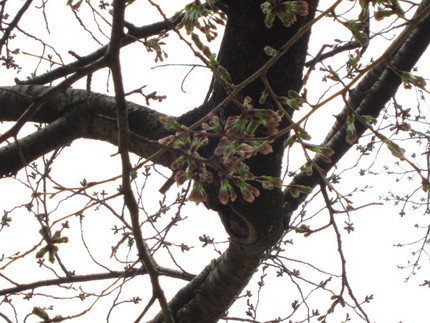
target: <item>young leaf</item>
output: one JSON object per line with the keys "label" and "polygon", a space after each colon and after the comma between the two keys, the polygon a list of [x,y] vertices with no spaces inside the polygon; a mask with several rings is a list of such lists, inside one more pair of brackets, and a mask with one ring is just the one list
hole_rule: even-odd
{"label": "young leaf", "polygon": [[296,141],[296,137],[293,135],[291,136],[290,136],[285,140],[284,145],[285,148],[290,147],[292,147]]}
{"label": "young leaf", "polygon": [[297,131],[298,136],[302,139],[305,140],[310,140],[311,138],[310,134],[303,128],[301,127],[299,127]]}
{"label": "young leaf", "polygon": [[301,170],[305,172],[308,176],[311,176],[313,174],[313,170],[312,163],[310,162],[308,162],[304,164],[301,168]]}
{"label": "young leaf", "polygon": [[49,316],[45,310],[41,308],[37,307],[34,307],[32,311],[32,315],[33,314],[46,321],[49,320]]}
{"label": "young leaf", "polygon": [[303,194],[308,195],[312,192],[312,188],[307,186],[299,185],[288,185],[289,190],[290,188],[290,193],[294,198],[298,198],[300,194]]}
{"label": "young leaf", "polygon": [[161,122],[165,129],[173,131],[179,129],[180,125],[174,118],[170,117],[160,117],[159,120]]}
{"label": "young leaf", "polygon": [[355,120],[354,116],[350,115],[347,117],[346,126],[346,142],[352,145],[357,141],[358,137],[356,131],[355,124]]}
{"label": "young leaf", "polygon": [[424,192],[430,192],[430,183],[427,179],[423,178],[422,181],[422,188]]}
{"label": "young leaf", "polygon": [[269,46],[265,46],[264,49],[264,53],[265,51],[266,55],[271,56],[276,56],[278,52],[277,50]]}
{"label": "young leaf", "polygon": [[244,200],[250,203],[252,203],[260,194],[259,190],[253,186],[247,183],[241,179],[235,179],[235,184],[240,190]]}
{"label": "young leaf", "polygon": [[405,160],[405,149],[401,148],[399,145],[382,135],[380,135],[380,139],[385,143],[393,155],[401,160]]}
{"label": "young leaf", "polygon": [[411,89],[413,85],[420,88],[425,88],[426,84],[426,82],[424,78],[420,76],[414,75],[408,72],[403,72],[402,75],[402,80],[404,84],[405,89]]}
{"label": "young leaf", "polygon": [[218,198],[220,202],[224,205],[228,204],[229,200],[230,201],[234,202],[236,200],[237,196],[237,195],[233,188],[226,177],[222,177],[221,180],[221,184],[219,193]]}
{"label": "young leaf", "polygon": [[297,110],[298,109],[306,102],[306,99],[299,94],[298,92],[291,90],[289,90],[288,93],[288,97],[283,97],[281,98],[282,102],[282,104],[286,105],[292,108]]}
{"label": "young leaf", "polygon": [[310,150],[316,153],[324,162],[328,163],[332,162],[331,161],[330,157],[334,155],[335,151],[331,148],[326,147],[322,147],[314,145],[306,144],[305,147]]}
{"label": "young leaf", "polygon": [[229,72],[223,66],[219,65],[217,67],[217,71],[221,79],[225,81],[231,81],[231,78]]}
{"label": "young leaf", "polygon": [[255,180],[259,181],[262,185],[264,189],[268,189],[270,190],[274,188],[275,187],[281,187],[282,185],[282,181],[279,177],[267,176],[257,176],[259,177],[255,177]]}
{"label": "young leaf", "polygon": [[193,183],[193,187],[191,192],[189,196],[189,200],[192,201],[194,201],[197,205],[201,202],[202,202],[206,201],[207,197],[207,194],[203,186],[200,182],[196,181]]}

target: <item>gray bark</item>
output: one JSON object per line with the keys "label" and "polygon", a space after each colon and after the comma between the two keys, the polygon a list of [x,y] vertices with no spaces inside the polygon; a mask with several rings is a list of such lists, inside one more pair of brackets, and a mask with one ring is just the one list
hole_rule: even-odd
{"label": "gray bark", "polygon": [[[264,255],[279,239],[288,228],[288,218],[307,197],[293,198],[287,190],[262,190],[261,196],[252,204],[240,201],[224,206],[217,202],[217,187],[208,187],[210,195],[206,206],[218,212],[231,237],[228,249],[221,257],[209,265],[171,300],[170,305],[176,322],[216,322],[230,306],[252,276]],[[114,98],[86,91],[68,89],[49,98],[43,105],[28,121],[38,122],[46,124],[44,128],[24,138],[0,148],[0,176],[10,176],[35,159],[78,138],[85,138],[101,140],[116,144],[118,139],[116,126]],[[288,41],[314,14],[318,1],[309,1],[311,14],[304,18],[285,31],[284,27],[277,23],[271,31],[265,28],[259,8],[262,1],[253,0],[230,1],[224,0],[229,20],[219,56],[220,63],[229,69],[234,80],[238,84],[266,63],[267,59],[260,47],[268,45],[278,48]],[[383,61],[372,69],[350,94],[349,103],[359,114],[377,116],[396,91],[402,80]],[[128,102],[131,143],[130,151],[148,159],[161,148],[157,140],[169,134],[159,123],[160,112]],[[279,95],[285,95],[288,89],[300,90],[309,34],[305,34],[287,53],[267,75],[270,84]],[[430,41],[430,15],[426,14],[418,25],[406,36],[406,41],[386,59],[399,70],[410,71],[424,52]],[[40,85],[19,85],[0,90],[0,121],[11,121],[19,119],[35,98],[39,98],[48,88]],[[323,144],[334,149],[335,153],[330,164],[316,158],[315,162],[327,173],[351,147],[345,140],[345,119],[350,111],[346,107]],[[282,142],[284,138],[280,138],[274,145],[274,153],[267,156],[260,156],[250,160],[249,165],[254,174],[280,175],[283,151]],[[208,102],[178,118],[181,123],[192,124],[225,99],[226,94],[222,84],[216,82],[211,98]],[[253,237],[244,239],[236,236],[230,227],[232,219],[238,216],[242,219],[240,224],[253,233]],[[293,183],[313,187],[322,181],[317,173],[311,176],[301,173],[294,178]],[[264,86],[258,78],[244,89],[240,95],[251,95],[256,102]],[[179,152],[165,151],[153,160],[168,168]],[[74,70],[66,67],[33,82],[40,84]],[[226,114],[235,114],[237,109],[230,101],[225,108]],[[99,54],[93,54],[85,64],[102,57],[104,49],[100,49]],[[430,1],[423,0],[419,11],[428,10]],[[362,135],[367,128],[357,122],[358,135]],[[150,322],[162,322],[164,317],[160,314]]]}

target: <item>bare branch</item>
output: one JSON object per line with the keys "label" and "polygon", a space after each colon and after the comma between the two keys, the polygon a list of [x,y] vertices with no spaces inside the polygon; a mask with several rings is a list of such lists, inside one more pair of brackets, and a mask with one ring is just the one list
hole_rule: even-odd
{"label": "bare branch", "polygon": [[[430,35],[428,31],[430,27],[430,1],[426,0],[421,3],[414,21],[416,23],[409,25],[388,50],[382,55],[381,62],[366,74],[366,75],[359,83],[356,88],[351,91],[347,105],[338,116],[334,126],[323,142],[321,146],[332,148],[335,152],[331,159],[330,163],[325,162],[317,156],[314,160],[314,163],[327,173],[346,153],[353,145],[346,142],[346,119],[352,107],[360,115],[368,115],[377,117],[386,104],[391,98],[401,83],[401,78],[386,64],[388,62],[397,69],[403,71],[410,71],[415,65],[427,48],[430,43]],[[313,187],[322,181],[320,174],[317,172],[310,176],[306,172],[302,172],[295,176],[291,184],[294,185],[301,185]],[[289,213],[296,210],[306,197],[303,193],[299,198],[292,198],[288,189],[284,191],[285,205],[285,211]],[[368,129],[365,125],[357,123],[356,125],[358,138]]]}
{"label": "bare branch", "polygon": [[11,33],[12,33],[13,29],[17,27],[19,22],[24,14],[27,10],[33,1],[34,0],[27,0],[24,4],[20,9],[14,18],[10,23],[6,29],[3,34],[3,36],[0,40],[0,54],[2,51],[2,49],[4,45],[9,38]]}
{"label": "bare branch", "polygon": [[[0,290],[0,296],[4,296],[18,293],[26,291],[32,291],[37,288],[49,286],[57,286],[62,284],[97,281],[109,279],[126,278],[148,274],[148,272],[145,268],[137,269],[131,268],[124,271],[111,271],[107,273],[103,273],[84,275],[75,275],[57,278],[59,279],[43,280],[26,284],[20,284],[17,286]],[[189,274],[165,268],[157,268],[160,275],[168,277],[176,278],[188,281],[192,280],[194,276]]]}
{"label": "bare branch", "polygon": [[106,55],[112,72],[114,84],[117,111],[118,133],[118,149],[121,156],[122,166],[122,191],[124,196],[124,200],[130,214],[133,232],[140,259],[148,271],[153,289],[153,295],[158,299],[167,323],[174,323],[173,317],[158,279],[159,274],[156,268],[156,265],[145,243],[140,226],[139,215],[139,209],[130,182],[132,168],[130,163],[129,154],[129,135],[128,112],[122,78],[120,60],[120,55],[121,41],[123,37],[125,2],[122,0],[115,0],[113,4],[114,7],[111,40]]}

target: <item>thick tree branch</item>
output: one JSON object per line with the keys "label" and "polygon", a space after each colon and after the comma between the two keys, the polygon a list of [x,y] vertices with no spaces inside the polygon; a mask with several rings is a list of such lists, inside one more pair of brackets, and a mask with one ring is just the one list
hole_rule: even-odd
{"label": "thick tree branch", "polygon": [[[267,29],[264,23],[264,16],[260,10],[261,1],[253,1],[228,2],[229,23],[226,28],[226,32],[219,58],[221,64],[226,67],[235,78],[235,82],[244,82],[237,91],[244,90],[234,95],[252,95],[256,103],[264,87],[257,71],[265,65],[270,58],[264,53],[263,46],[268,45],[281,49],[279,56],[271,61],[263,72],[268,74],[267,78],[278,95],[286,94],[289,89],[299,89],[301,85],[301,75],[307,49],[310,25],[300,29],[313,18],[317,2],[312,3],[310,14],[288,28],[278,22],[272,30]],[[184,300],[177,306],[183,310],[175,313],[176,318],[191,322],[216,322],[247,283],[257,267],[264,252],[279,239],[283,231],[284,226],[281,214],[281,191],[275,188],[271,191],[263,191],[260,197],[252,204],[243,201],[218,208],[213,204],[208,206],[215,207],[228,226],[232,218],[240,216],[253,221],[253,225],[258,231],[251,245],[245,245],[232,241],[228,249],[214,265],[209,273],[203,272],[204,278],[199,286],[200,297],[194,294],[193,298],[183,298],[181,292],[176,299]],[[87,130],[85,137],[105,140],[116,143],[117,137],[115,109],[117,105],[113,101],[101,96],[92,99],[90,95],[81,93],[82,97],[88,97],[87,107],[91,107],[90,121],[84,126]],[[152,133],[154,123],[161,129],[156,113],[140,108],[135,109],[129,104],[128,109],[130,130],[150,140],[159,139]],[[254,161],[252,167],[256,174],[279,175],[282,156],[282,139],[276,143],[276,154]],[[215,87],[214,94],[207,106],[212,107],[222,102],[227,97],[222,84],[218,83]],[[77,93],[67,89],[65,97],[58,95],[46,104],[47,111],[59,109],[52,101],[69,101]],[[189,118],[192,123],[199,119],[207,110],[203,106],[184,116],[182,120]],[[237,50],[238,35],[249,30],[255,32],[247,43]],[[230,56],[231,51],[241,53],[241,59],[244,64],[236,65],[237,60]],[[229,115],[236,110],[234,103],[223,107]],[[215,187],[212,199],[216,200],[217,192]],[[245,14],[239,12],[244,8],[250,11]],[[140,146],[147,147],[151,145],[140,142]],[[129,142],[129,149],[133,152],[133,145]],[[164,132],[157,129],[156,136]],[[140,118],[148,118],[143,122]],[[259,39],[257,43],[251,40]]]}
{"label": "thick tree branch", "polygon": [[19,140],[15,140],[11,143],[0,148],[0,176],[8,176],[16,174],[19,170],[38,158],[54,150],[64,146],[70,143],[81,136],[85,131],[81,126],[85,124],[85,117],[88,115],[84,109],[76,108],[67,113],[53,122],[48,126],[41,128],[33,133]]}
{"label": "thick tree branch", "polygon": [[[178,322],[201,323],[207,323],[216,322],[224,313],[232,303],[252,276],[259,264],[265,249],[254,246],[242,245],[237,243],[231,242],[226,252],[218,259],[206,267],[190,284],[179,291],[169,304],[174,312],[178,314],[175,318]],[[148,323],[164,323],[162,314],[160,314]]]}
{"label": "thick tree branch", "polygon": [[[351,92],[347,104],[337,117],[335,124],[321,146],[332,148],[335,153],[331,158],[331,163],[326,163],[320,157],[315,157],[313,161],[325,174],[354,146],[346,142],[346,119],[352,108],[360,115],[369,115],[376,118],[397,90],[401,83],[401,79],[392,67],[400,71],[411,71],[425,51],[430,43],[430,0],[424,0],[419,7],[415,16],[415,23],[413,22],[404,30],[382,56],[383,60],[371,70],[367,74]],[[306,172],[302,172],[295,176],[291,184],[314,187],[323,181],[320,174],[315,168],[313,174],[309,177]],[[284,191],[284,211],[290,215],[304,200],[306,196],[302,194],[299,198],[293,198],[288,189]],[[356,122],[357,135],[359,139],[368,128],[363,124]],[[398,44],[398,39],[403,42]]]}
{"label": "thick tree branch", "polygon": [[[111,97],[82,90],[67,89],[66,91],[53,95],[43,105],[28,121],[49,124],[24,139],[21,145],[21,151],[23,155],[17,153],[17,145],[13,143],[0,149],[0,176],[7,176],[15,173],[24,166],[50,151],[70,143],[77,138],[99,139],[117,145],[118,137],[115,99]],[[156,141],[160,138],[165,137],[168,133],[160,123],[159,118],[164,115],[143,106],[128,102],[127,104],[130,130],[129,150],[147,159],[163,147]],[[45,92],[47,88],[42,86],[14,86],[0,89],[0,121],[8,121],[17,120],[28,107],[31,102],[31,98],[39,96]],[[175,153],[166,151],[158,156],[155,161],[165,166],[169,167],[174,158]],[[36,144],[38,139],[44,139],[40,141]]]}
{"label": "thick tree branch", "polygon": [[[259,77],[264,75],[277,95],[285,95],[289,89],[299,90],[302,83],[302,70],[305,60],[310,25],[306,25],[313,17],[318,1],[309,1],[312,14],[300,20],[287,29],[278,22],[271,31],[264,26],[260,5],[263,1],[255,0],[224,0],[229,18],[219,57],[220,64],[229,70],[235,84],[240,84],[236,89],[233,85],[233,94],[227,92],[220,82],[216,82],[212,97],[207,103],[178,119],[188,124],[194,124],[217,105],[226,116],[237,114],[238,107],[232,102],[242,96],[252,96],[255,103],[265,88]],[[210,265],[187,286],[178,292],[169,304],[176,322],[215,322],[222,316],[255,272],[265,251],[275,244],[287,227],[283,215],[292,213],[304,201],[305,195],[294,200],[287,189],[283,194],[279,189],[262,192],[260,197],[252,204],[242,201],[221,205],[217,198],[217,189],[208,192],[209,198],[207,206],[218,211],[227,227],[238,217],[250,222],[256,230],[255,236],[248,245],[242,244],[233,236],[226,252]],[[155,140],[168,135],[157,119],[162,115],[147,108],[129,103],[125,105],[123,91],[117,93],[118,102],[108,97],[83,91],[68,90],[53,96],[31,117],[32,121],[50,123],[45,131],[55,131],[56,122],[61,122],[63,117],[74,115],[75,105],[81,102],[86,116],[75,133],[70,129],[69,137],[62,135],[61,143],[81,137],[104,140],[116,144],[126,138],[125,152],[131,151],[147,158],[160,149]],[[345,140],[345,118],[351,106],[359,114],[377,115],[400,84],[400,78],[383,62],[375,66],[350,94],[348,106],[324,144],[336,150],[331,163],[325,163],[316,157],[315,162],[323,172],[328,172],[351,147]],[[429,15],[411,32],[402,47],[388,53],[386,57],[394,67],[403,70],[410,70],[429,43]],[[12,91],[26,93],[23,97],[7,91],[0,94],[0,120],[16,120],[32,101],[27,98],[38,91],[43,91],[43,87],[21,87],[12,87]],[[280,172],[283,147],[281,137],[274,145],[274,154],[252,159],[249,164],[253,173],[277,176]],[[316,186],[322,179],[315,170],[313,175],[300,174],[294,178],[293,184]],[[46,152],[41,149],[33,157],[22,148],[15,150],[15,161],[19,163],[23,160],[27,161]],[[175,159],[175,152],[166,152],[155,161],[167,166]],[[279,56],[270,60],[262,49],[266,44],[280,50]],[[115,111],[117,107],[122,107],[123,118],[118,125]],[[357,130],[360,136],[367,129],[358,123]],[[127,134],[121,128],[127,123],[132,132]],[[163,322],[163,315],[159,314],[152,322]],[[425,0],[421,8],[428,8],[429,1]],[[0,149],[0,172],[2,172],[2,153]],[[49,147],[57,147],[55,142]]]}

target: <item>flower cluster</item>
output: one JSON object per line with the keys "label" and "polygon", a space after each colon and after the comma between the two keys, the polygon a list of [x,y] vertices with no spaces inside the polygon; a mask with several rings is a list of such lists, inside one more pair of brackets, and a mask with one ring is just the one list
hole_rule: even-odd
{"label": "flower cluster", "polygon": [[55,256],[58,250],[59,249],[57,245],[63,243],[67,243],[68,241],[68,237],[65,237],[61,235],[61,231],[60,230],[56,231],[51,238],[48,233],[48,229],[44,228],[39,231],[40,233],[44,238],[47,242],[46,246],[42,247],[36,254],[36,258],[40,259],[43,258],[47,253],[48,255],[48,260],[52,263],[56,262],[55,261]]}
{"label": "flower cluster", "polygon": [[367,28],[367,22],[363,20],[356,20],[352,19],[345,22],[345,26],[350,30],[352,34],[354,39],[358,44],[362,46],[366,46],[367,45],[369,41],[369,37],[366,30]]}
{"label": "flower cluster", "polygon": [[158,36],[150,39],[145,40],[143,44],[148,52],[154,52],[156,55],[155,60],[154,58],[155,63],[164,61],[164,59],[168,57],[168,54],[163,50],[162,46],[166,44],[161,40],[167,37],[169,35],[165,32],[161,32]]}
{"label": "flower cluster", "polygon": [[378,1],[372,0],[372,4],[377,6],[375,11],[374,14],[374,18],[377,20],[381,20],[387,17],[389,17],[393,15],[397,15],[399,17],[404,18],[404,14],[405,14],[404,10],[400,7],[399,1],[386,1],[388,0],[382,1]]}
{"label": "flower cluster", "polygon": [[281,103],[286,106],[290,107],[296,110],[298,110],[306,101],[305,97],[304,97],[297,92],[293,90],[289,90],[288,92],[288,96],[286,97],[281,97]]}
{"label": "flower cluster", "polygon": [[191,132],[185,125],[180,125],[177,121],[170,117],[163,117],[159,119],[166,129],[171,130],[175,130],[175,134],[161,138],[158,142],[163,145],[168,146],[183,153],[173,162],[171,167],[176,173],[175,180],[178,185],[181,185],[190,179],[194,181],[192,190],[189,198],[198,204],[206,199],[206,193],[203,187],[202,183],[206,182],[208,183],[212,182],[213,176],[206,166],[205,159],[199,154],[199,149],[208,144],[209,139],[208,138],[205,130],[198,132]]}
{"label": "flower cluster", "polygon": [[[244,200],[251,203],[260,195],[259,190],[248,182],[251,181],[260,182],[263,188],[268,189],[281,185],[280,179],[269,176],[253,176],[245,160],[257,154],[268,154],[273,151],[270,142],[267,137],[279,132],[279,127],[283,113],[267,109],[254,109],[250,98],[246,97],[242,103],[242,114],[231,116],[222,121],[218,115],[210,115],[208,121],[202,124],[202,130],[197,132],[191,131],[186,127],[177,123],[173,118],[165,117],[160,119],[166,129],[176,131],[175,135],[170,135],[159,140],[159,143],[184,152],[172,163],[172,169],[176,171],[175,181],[180,185],[189,180],[193,180],[193,187],[189,198],[197,203],[205,200],[207,196],[203,184],[213,182],[213,173],[207,169],[209,167],[216,172],[220,179],[219,202],[226,204],[237,199],[237,191],[241,194]],[[218,137],[219,141],[213,152],[212,156],[208,159],[203,159],[198,150],[209,143],[208,135]]]}
{"label": "flower cluster", "polygon": [[195,1],[187,5],[184,9],[183,14],[184,14],[182,19],[178,26],[179,28],[184,27],[187,33],[187,34],[191,34],[195,28],[204,34],[209,42],[213,40],[217,37],[217,25],[223,25],[226,18],[225,14],[221,12],[218,8],[209,1],[207,2],[211,5],[210,9],[204,6],[199,0],[195,0]]}
{"label": "flower cluster", "polygon": [[402,74],[401,75],[405,90],[406,89],[411,89],[413,85],[419,88],[424,89],[427,84],[426,85],[426,81],[422,76],[414,75],[408,72],[402,72]]}
{"label": "flower cluster", "polygon": [[[261,140],[261,135],[265,135],[269,136],[279,132],[279,127],[283,113],[274,111],[269,109],[257,109],[253,107],[251,98],[245,96],[242,106],[242,114],[228,117],[222,125],[218,116],[212,116],[208,122],[201,126],[207,131],[212,131],[221,137],[217,147],[215,148],[214,153],[216,160],[219,165],[221,181],[221,185],[219,193],[219,199],[221,203],[226,204],[230,201],[234,201],[237,197],[234,187],[238,188],[244,200],[252,203],[260,193],[257,188],[248,183],[250,181],[256,181],[261,183],[263,188],[270,189],[274,186],[281,186],[280,180],[269,176],[254,177],[244,160],[249,158],[257,154],[268,154],[273,151],[269,140]],[[260,134],[260,138],[256,135]]]}
{"label": "flower cluster", "polygon": [[282,2],[275,0],[270,0],[264,2],[261,6],[262,11],[265,15],[265,23],[267,28],[271,28],[276,17],[281,20],[281,21],[285,27],[289,27],[297,21],[297,15],[305,16],[309,14],[309,4],[305,1],[288,1]]}

